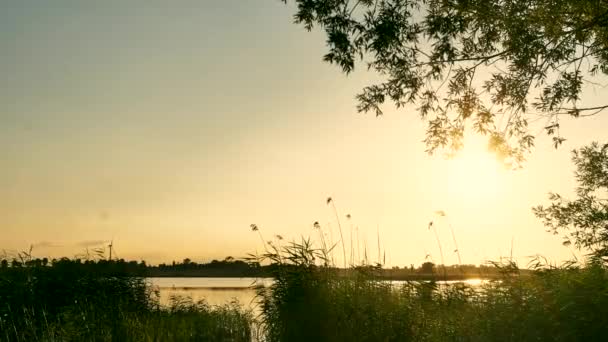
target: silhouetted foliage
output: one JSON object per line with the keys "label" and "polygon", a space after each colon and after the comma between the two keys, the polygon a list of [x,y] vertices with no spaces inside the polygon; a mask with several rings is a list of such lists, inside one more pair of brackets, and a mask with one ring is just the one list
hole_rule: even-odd
{"label": "silhouetted foliage", "polygon": [[423,273],[430,274],[434,272],[435,264],[431,262],[424,262],[421,267],[420,272]]}
{"label": "silhouetted foliage", "polygon": [[292,0],[298,7],[293,21],[309,30],[317,26],[325,31],[329,51],[322,59],[340,67],[344,73],[351,73],[359,60],[382,77],[383,82],[365,87],[357,97],[359,111],[382,115],[381,105],[386,101],[393,101],[399,108],[409,103],[417,105],[419,114],[428,124],[426,142],[429,152],[444,148],[453,150],[461,148],[465,127],[471,127],[478,133],[489,136],[489,145],[502,157],[515,164],[522,162],[524,154],[533,147],[535,138],[528,126],[540,116],[545,118],[545,132],[551,136],[556,147],[565,140],[560,134],[560,117],[564,115],[576,117],[593,115],[606,108],[608,104],[580,104],[583,84],[599,74],[608,74],[608,2],[595,0],[476,0],[464,1],[442,0]]}
{"label": "silhouetted foliage", "polygon": [[249,312],[242,311],[236,304],[214,308],[203,302],[197,303],[177,298],[167,307],[160,307],[157,295],[141,276],[146,272],[146,264],[121,260],[73,260],[62,258],[47,264],[44,259],[33,259],[15,260],[10,268],[5,261],[0,272],[0,341],[7,341],[244,341],[251,342],[251,325],[253,320]]}
{"label": "silhouetted foliage", "polygon": [[240,260],[236,260],[230,256],[223,260],[213,260],[208,263],[198,263],[194,262],[189,259],[185,259],[182,263],[173,263],[169,265],[163,263],[157,266],[148,266],[146,272],[147,276],[160,277],[179,277],[183,276],[196,277],[262,277],[269,276],[267,268],[254,263],[250,263]]}
{"label": "silhouetted foliage", "polygon": [[549,198],[552,202],[548,207],[539,206],[533,209],[536,216],[540,218],[548,229],[555,234],[561,232],[565,233],[564,240],[565,246],[573,243],[576,247],[589,250],[596,258],[608,258],[608,144],[600,145],[596,142],[590,145],[573,151],[572,159],[576,167],[576,179],[578,183],[576,190],[577,199],[568,200],[555,193],[550,193]]}
{"label": "silhouetted foliage", "polygon": [[[384,280],[378,266],[355,266],[346,271],[328,266],[323,261],[327,253],[313,247],[309,240],[303,239],[265,253],[258,258],[259,262],[269,261],[280,266],[273,270],[274,283],[269,288],[259,287],[257,292],[266,342],[325,341],[337,342],[414,341],[418,342],[463,341],[485,341],[508,342],[535,341],[602,341],[608,333],[608,272],[596,264],[591,264],[586,267],[570,264],[558,268],[549,266],[540,259],[536,260],[533,272],[522,272],[514,262],[492,264],[500,278],[473,287],[464,283],[442,283],[438,281],[410,281],[397,284]],[[418,271],[426,271],[434,265],[427,261]]]}

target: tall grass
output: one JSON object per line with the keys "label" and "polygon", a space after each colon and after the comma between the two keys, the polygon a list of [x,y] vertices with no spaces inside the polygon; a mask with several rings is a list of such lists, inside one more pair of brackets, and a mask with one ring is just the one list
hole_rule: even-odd
{"label": "tall grass", "polygon": [[343,235],[341,223],[335,203],[332,197],[328,197],[326,201],[326,203],[332,207],[336,220],[339,229],[340,237],[340,243],[342,247],[343,255],[343,264],[346,269],[347,262],[346,251],[344,236]]}
{"label": "tall grass", "polygon": [[608,336],[608,274],[602,264],[594,263],[585,266],[569,265],[562,267],[548,267],[543,263],[534,264],[535,271],[524,276],[512,261],[497,265],[502,277],[475,288],[464,283],[448,284],[437,281],[421,282],[406,282],[399,286],[380,278],[378,266],[355,266],[346,271],[332,266],[326,251],[316,248],[310,240],[303,239],[271,250],[257,261],[275,263],[274,273],[275,281],[270,288],[258,288],[257,293],[266,341],[502,341],[605,341]]}
{"label": "tall grass", "polygon": [[157,295],[142,278],[107,274],[90,274],[75,266],[79,263],[63,261],[61,265],[23,267],[2,269],[0,273],[0,341],[192,341],[251,341],[253,321],[251,312],[243,311],[237,304],[230,304],[220,307],[212,307],[203,302],[196,303],[183,299],[175,299],[169,307],[160,307]]}
{"label": "tall grass", "polygon": [[[465,342],[580,341],[605,341],[608,334],[608,272],[600,259],[586,265],[570,264],[555,268],[538,259],[532,264],[533,272],[522,272],[512,260],[494,264],[500,272],[500,278],[475,287],[462,283],[448,284],[437,280],[401,283],[397,285],[384,277],[380,264],[372,265],[367,259],[347,269],[335,267],[331,255],[336,244],[329,247],[320,231],[320,248],[309,239],[286,243],[281,236],[276,236],[276,241],[265,242],[264,254],[250,258],[257,263],[271,263],[274,280],[271,287],[256,287],[259,312],[258,320],[234,302],[218,308],[176,296],[168,307],[160,307],[155,294],[142,278],[99,272],[83,272],[71,262],[57,263],[52,266],[12,267],[2,269],[0,273],[0,341],[249,341],[256,340],[272,342],[293,341],[345,341],[364,342],[387,341],[461,341]],[[322,230],[317,222],[313,228]]]}

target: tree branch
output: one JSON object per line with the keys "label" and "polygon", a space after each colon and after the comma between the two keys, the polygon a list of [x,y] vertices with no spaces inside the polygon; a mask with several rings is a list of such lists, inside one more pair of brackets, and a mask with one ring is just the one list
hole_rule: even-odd
{"label": "tree branch", "polygon": [[[593,116],[608,108],[608,105],[602,105],[604,106],[600,106],[581,108],[558,108],[563,112],[557,112],[553,114],[560,115],[570,115],[582,117],[586,117]],[[595,111],[594,113],[588,114],[576,115],[576,113],[579,113],[584,111]]]}

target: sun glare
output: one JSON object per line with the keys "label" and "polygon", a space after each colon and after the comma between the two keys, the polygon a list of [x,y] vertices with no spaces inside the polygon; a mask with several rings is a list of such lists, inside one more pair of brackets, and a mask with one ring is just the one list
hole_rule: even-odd
{"label": "sun glare", "polygon": [[461,151],[454,157],[447,161],[448,165],[448,191],[453,198],[460,200],[475,201],[474,202],[492,199],[500,195],[501,185],[501,174],[503,170],[502,165],[491,153],[482,149],[466,148]]}

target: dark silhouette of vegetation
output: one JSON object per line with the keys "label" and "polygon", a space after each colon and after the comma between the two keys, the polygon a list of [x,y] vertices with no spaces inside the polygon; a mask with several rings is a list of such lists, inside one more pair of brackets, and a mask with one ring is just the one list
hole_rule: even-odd
{"label": "dark silhouette of vegetation", "polygon": [[557,147],[566,139],[560,135],[560,120],[563,116],[580,117],[595,115],[608,107],[606,103],[581,103],[584,83],[594,85],[593,80],[608,74],[608,2],[595,0],[563,0],[557,1],[535,0],[489,0],[467,1],[439,0],[292,0],[298,6],[293,20],[310,31],[316,26],[326,31],[328,52],[323,61],[338,65],[346,75],[354,70],[358,62],[380,75],[382,82],[364,88],[357,98],[359,111],[383,115],[382,106],[387,100],[399,107],[409,104],[417,105],[420,117],[428,123],[425,141],[429,152],[444,148],[455,151],[461,147],[466,126],[489,138],[489,145],[498,155],[515,164],[522,163],[525,154],[534,146],[535,136],[529,126],[543,118],[541,125]]}
{"label": "dark silhouette of vegetation", "polygon": [[[228,257],[221,261],[213,260],[208,263],[197,263],[188,258],[180,262],[174,262],[170,264],[149,265],[144,261],[127,261],[123,259],[111,260],[102,259],[88,260],[61,258],[48,261],[47,258],[24,261],[19,259],[1,259],[0,264],[0,273],[5,272],[16,274],[31,272],[32,268],[39,270],[45,270],[41,267],[55,268],[59,273],[68,272],[75,275],[88,276],[135,277],[272,277],[275,268],[280,266],[274,264],[262,265],[257,262],[249,260],[239,260]],[[398,280],[428,280],[435,279],[440,275],[450,280],[481,278],[482,279],[495,278],[499,273],[497,268],[491,265],[457,265],[445,266],[426,262],[416,269],[413,265],[409,267],[394,266],[390,268],[378,268],[377,273],[380,278]],[[340,268],[330,267],[336,274],[346,275],[349,269]]]}
{"label": "dark silhouette of vegetation", "polygon": [[424,262],[421,267],[421,272],[429,274],[434,273],[435,265],[431,262]]}
{"label": "dark silhouette of vegetation", "polygon": [[600,260],[608,261],[608,144],[599,145],[597,142],[574,151],[572,159],[576,167],[576,179],[578,183],[576,190],[577,199],[568,200],[556,193],[552,193],[548,196],[553,203],[547,207],[539,206],[534,209],[534,213],[541,219],[550,232],[558,235],[561,231],[565,234],[563,243],[569,246],[572,242],[578,248],[590,251],[592,255]]}
{"label": "dark silhouette of vegetation", "polygon": [[[601,265],[592,263],[584,267],[572,263],[559,267],[552,267],[538,259],[532,264],[534,271],[524,275],[514,262],[496,263],[495,268],[499,270],[499,278],[474,287],[465,283],[451,283],[409,281],[399,285],[383,279],[377,266],[353,266],[345,277],[327,265],[326,252],[314,248],[310,240],[303,239],[300,243],[292,242],[279,249],[271,249],[256,260],[285,266],[273,268],[274,283],[268,288],[258,287],[257,294],[266,341],[499,341],[602,341],[608,333],[608,273]],[[427,262],[423,268],[429,270],[434,266]]]}
{"label": "dark silhouette of vegetation", "polygon": [[13,260],[11,267],[4,261],[0,274],[0,340],[5,341],[205,341],[251,341],[253,319],[250,313],[244,311],[235,304],[218,307],[211,307],[203,302],[195,303],[178,297],[167,307],[160,307],[158,296],[139,274],[145,273],[145,263],[108,260],[88,261],[61,259],[46,264],[40,259],[29,260]]}
{"label": "dark silhouette of vegetation", "polygon": [[149,266],[146,270],[146,275],[153,277],[268,277],[270,274],[267,268],[255,263],[248,263],[242,260],[236,260],[230,256],[221,261],[213,260],[208,263],[198,263],[194,262],[189,259],[185,259],[180,263],[174,262],[168,265],[163,263],[157,266]]}

